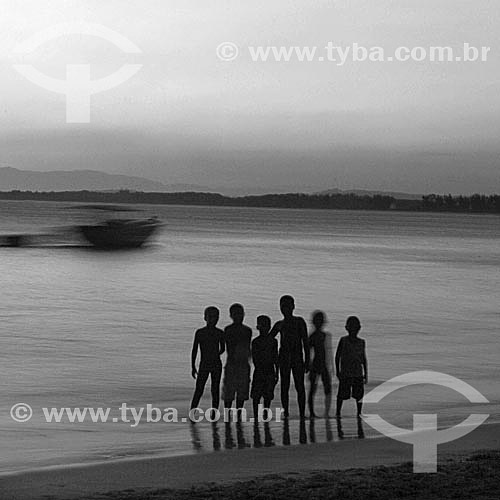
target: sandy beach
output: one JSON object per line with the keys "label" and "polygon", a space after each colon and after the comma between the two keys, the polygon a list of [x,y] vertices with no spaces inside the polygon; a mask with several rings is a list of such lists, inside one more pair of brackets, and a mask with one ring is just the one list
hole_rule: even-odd
{"label": "sandy beach", "polygon": [[[412,461],[411,446],[385,437],[361,440],[346,440],[340,442],[270,448],[239,450],[211,453],[203,453],[198,455],[121,461],[82,466],[40,470],[0,477],[0,491],[2,500],[31,500],[43,498],[65,499],[95,496],[113,492],[127,491],[128,496],[133,493],[137,495],[155,490],[189,488],[210,483],[224,484],[257,478],[262,476],[304,473],[314,471],[330,471],[393,465]],[[449,458],[486,450],[500,450],[500,424],[485,424],[461,439],[439,446],[439,464]]]}

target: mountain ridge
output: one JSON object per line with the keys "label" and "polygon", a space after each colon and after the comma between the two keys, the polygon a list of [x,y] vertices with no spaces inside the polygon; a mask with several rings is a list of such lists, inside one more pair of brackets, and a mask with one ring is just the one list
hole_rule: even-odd
{"label": "mountain ridge", "polygon": [[184,183],[167,184],[139,176],[133,176],[122,174],[113,174],[91,169],[36,171],[19,169],[9,166],[2,166],[0,170],[0,191],[53,191],[57,192],[74,191],[113,191],[124,190],[150,192],[195,192],[220,193],[229,196],[242,196],[267,194],[271,192],[284,193],[301,192],[311,194],[346,194],[351,193],[362,196],[366,195],[371,196],[376,195],[391,196],[397,199],[421,199],[421,195],[402,193],[354,189],[349,190],[333,189],[318,191],[306,185],[300,188],[283,187],[279,188],[273,187],[268,188],[260,187],[210,187]]}

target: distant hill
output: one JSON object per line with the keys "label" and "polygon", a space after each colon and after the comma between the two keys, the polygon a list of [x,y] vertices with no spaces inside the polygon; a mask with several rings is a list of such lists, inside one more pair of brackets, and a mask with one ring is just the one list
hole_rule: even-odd
{"label": "distant hill", "polygon": [[94,170],[48,171],[34,171],[22,170],[11,167],[0,167],[0,191],[18,190],[23,191],[55,191],[59,192],[68,191],[116,191],[122,189],[134,191],[155,192],[198,192],[221,193],[230,196],[237,196],[251,194],[261,194],[269,192],[265,188],[225,187],[211,187],[194,184],[167,184],[141,177],[116,174],[109,174]]}
{"label": "distant hill", "polygon": [[328,190],[322,191],[314,194],[324,195],[341,194],[347,194],[351,193],[360,196],[376,196],[374,195],[388,196],[392,197],[396,199],[405,200],[421,200],[423,195],[416,194],[397,192],[374,191],[357,189],[348,190],[332,189]]}
{"label": "distant hill", "polygon": [[10,167],[0,167],[0,191],[16,190],[47,191],[77,191],[81,190],[102,191],[107,191],[123,189],[154,192],[161,191],[170,191],[169,187],[161,183],[144,178],[124,175],[110,174],[92,170],[56,171],[48,171],[44,172],[21,170]]}
{"label": "distant hill", "polygon": [[301,192],[311,194],[347,194],[351,193],[361,196],[371,196],[375,195],[390,196],[397,199],[414,200],[421,200],[421,195],[353,189],[347,190],[332,189],[315,193],[313,188],[306,186],[294,188],[258,187],[210,187],[191,184],[167,184],[141,177],[118,174],[110,174],[94,170],[40,171],[21,170],[9,166],[0,168],[0,191],[10,191],[14,190],[27,191],[54,191],[58,192],[69,191],[116,191],[121,189],[133,191],[173,193],[171,192],[190,192],[221,193],[227,196],[237,196],[262,195],[271,192],[280,193]]}

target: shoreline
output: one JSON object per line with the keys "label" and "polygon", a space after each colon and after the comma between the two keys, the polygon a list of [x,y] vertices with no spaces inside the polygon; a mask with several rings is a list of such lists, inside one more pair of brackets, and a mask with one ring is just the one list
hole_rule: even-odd
{"label": "shoreline", "polygon": [[[67,499],[107,493],[111,491],[132,490],[136,492],[145,492],[153,490],[188,488],[209,483],[228,484],[236,481],[251,480],[261,476],[327,470],[363,469],[380,466],[390,466],[412,461],[412,446],[384,437],[369,439],[353,439],[335,442],[303,445],[281,446],[177,456],[130,459],[96,464],[77,465],[0,475],[0,488],[3,500],[33,500],[46,495],[56,499]],[[483,425],[461,439],[438,446],[439,464],[447,458],[484,450],[500,450],[500,423],[491,423]]]}
{"label": "shoreline", "polygon": [[[75,462],[67,464],[54,464],[29,467],[24,469],[7,471],[0,472],[0,485],[3,478],[8,478],[27,474],[69,470],[69,469],[95,467],[132,462],[138,462],[148,460],[166,460],[175,459],[183,457],[192,457],[216,454],[239,453],[253,449],[260,449],[269,450],[275,448],[291,448],[297,446],[312,446],[334,444],[344,441],[348,442],[362,440],[352,434],[342,440],[336,437],[329,442],[325,441],[312,442],[308,441],[306,444],[294,443],[287,445],[279,443],[273,443],[272,446],[262,445],[260,447],[250,446],[241,451],[235,443],[234,448],[230,449],[222,448],[216,451],[213,448],[205,451],[192,451],[192,445],[184,451],[139,453],[111,459],[103,459]],[[387,438],[371,428],[369,432],[363,435],[363,440],[382,440]],[[320,422],[325,420],[322,416],[315,419]],[[489,423],[484,425],[498,424],[500,426],[500,421]],[[293,418],[289,421],[297,423],[299,419]],[[209,428],[206,424],[203,430],[209,432]],[[335,421],[335,418],[330,416],[329,421]],[[346,417],[350,420],[354,420],[354,418]],[[202,423],[195,426],[205,425]]]}
{"label": "shoreline", "polygon": [[[124,199],[111,195],[104,199],[101,192],[89,191],[96,196],[87,199],[76,196],[86,191],[68,191],[58,192],[61,196],[46,196],[54,193],[41,192],[38,197],[34,195],[19,198],[6,196],[12,192],[0,191],[0,201],[11,202],[38,202],[91,204],[162,206],[232,208],[239,209],[243,208],[262,209],[338,211],[363,212],[434,214],[477,215],[491,215],[496,216],[500,215],[499,210],[473,209],[434,209],[420,205],[421,200],[415,199],[394,198],[393,205],[383,207],[373,206],[320,206],[316,204],[262,203],[237,202],[242,199],[295,196],[326,198],[330,195],[318,195],[303,193],[278,193],[274,194],[239,196],[235,197],[222,195],[218,193],[190,192],[146,192],[141,194],[148,195],[165,195],[171,198],[177,196],[172,200],[150,200],[134,196]],[[178,195],[187,195],[188,199],[178,199]],[[366,195],[366,197],[372,199],[380,195]],[[216,199],[211,201],[205,201],[207,196]],[[365,196],[355,195],[362,200]],[[391,198],[391,196],[383,195],[382,198]],[[199,195],[194,201],[192,195]],[[72,193],[77,193],[72,196],[64,196]],[[132,191],[131,196],[137,193]]]}
{"label": "shoreline", "polygon": [[[177,448],[169,451],[142,451],[123,454],[115,458],[100,458],[78,459],[68,463],[60,462],[47,463],[38,465],[33,465],[18,469],[0,469],[0,484],[3,478],[35,473],[39,473],[78,468],[83,468],[158,459],[165,460],[217,453],[233,453],[243,451],[239,447],[239,443],[234,442],[232,447],[228,448],[220,442],[220,448],[216,450],[212,447],[208,446],[213,436],[207,437],[212,432],[212,427],[205,423],[198,423],[195,427],[206,437],[206,443],[197,450],[193,450],[194,441],[184,449]],[[300,437],[298,428],[294,428],[292,443],[284,444],[283,429],[274,427],[269,428],[272,433],[272,445],[267,445],[262,442],[260,446],[251,443],[252,436],[246,440],[245,450],[262,448],[268,450],[274,448],[288,448],[300,445],[300,446],[335,445],[343,441],[349,442],[360,440],[384,440],[388,438],[364,422],[363,427],[363,436],[355,435],[354,425],[355,417],[346,416],[341,420],[348,425],[346,436],[339,437],[339,433],[335,417],[329,417],[332,435],[328,440],[324,434],[317,440],[311,442],[310,433],[310,418],[306,419],[306,429],[308,433],[307,443],[300,443]],[[490,414],[489,418],[482,426],[500,426],[500,414]],[[446,419],[439,422],[438,431],[458,425]],[[327,419],[323,417],[316,417],[315,422],[320,425]],[[288,420],[293,425],[299,422],[298,417],[293,417]],[[253,429],[253,423],[243,428],[247,431]],[[411,425],[411,422],[404,422],[403,427]],[[261,435],[264,429],[260,428]]]}

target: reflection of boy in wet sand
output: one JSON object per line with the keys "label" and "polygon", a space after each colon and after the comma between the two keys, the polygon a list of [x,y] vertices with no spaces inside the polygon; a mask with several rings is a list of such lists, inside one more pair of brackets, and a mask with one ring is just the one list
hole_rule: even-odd
{"label": "reflection of boy in wet sand", "polygon": [[362,409],[362,399],[364,395],[364,386],[368,381],[368,373],[366,353],[366,345],[365,340],[358,338],[358,334],[361,328],[360,320],[354,316],[350,316],[347,320],[345,327],[349,335],[341,338],[339,342],[335,358],[336,372],[339,382],[336,416],[340,418],[343,401],[352,398],[356,399],[357,407],[357,414],[360,418]]}
{"label": "reflection of boy in wet sand", "polygon": [[[218,409],[220,397],[220,383],[222,368],[220,356],[224,351],[223,331],[216,327],[219,317],[219,310],[214,306],[205,308],[204,317],[206,322],[206,326],[196,331],[194,339],[191,358],[192,362],[192,375],[196,380],[196,386],[191,405],[191,409],[197,408],[200,400],[203,394],[208,377],[211,377],[212,408]],[[196,360],[199,347],[201,355],[199,370],[196,369]]]}
{"label": "reflection of boy in wet sand", "polygon": [[226,345],[227,357],[224,375],[223,392],[224,404],[225,408],[231,408],[233,400],[236,399],[236,406],[240,411],[243,407],[245,402],[249,397],[250,373],[250,355],[252,331],[249,327],[243,324],[244,314],[244,307],[240,304],[233,304],[229,310],[230,316],[233,322],[224,329],[224,340]]}
{"label": "reflection of boy in wet sand", "polygon": [[257,319],[257,329],[261,334],[252,341],[252,357],[255,368],[253,374],[251,394],[253,402],[253,409],[255,421],[257,423],[258,415],[258,407],[262,397],[264,408],[269,409],[274,396],[274,389],[278,379],[278,344],[276,339],[268,334],[271,328],[271,321],[269,317],[261,315]]}

